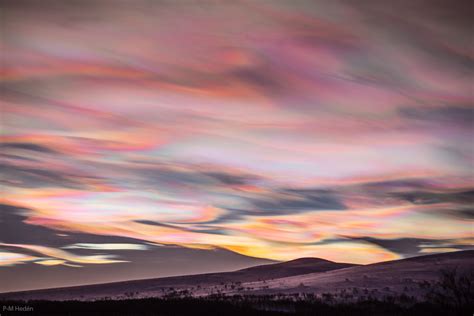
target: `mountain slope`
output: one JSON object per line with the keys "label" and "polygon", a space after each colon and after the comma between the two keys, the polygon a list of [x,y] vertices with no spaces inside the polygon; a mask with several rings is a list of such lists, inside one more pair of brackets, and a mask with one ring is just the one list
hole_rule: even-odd
{"label": "mountain slope", "polygon": [[254,275],[263,280],[273,279],[291,276],[313,273],[330,271],[345,268],[356,266],[356,264],[343,263],[339,263],[317,258],[302,258],[280,263],[251,267],[237,271],[246,275]]}
{"label": "mountain slope", "polygon": [[298,275],[319,272],[329,271],[337,269],[355,266],[354,264],[342,263],[338,263],[322,259],[314,258],[303,258],[286,262],[262,265],[230,272],[201,274],[130,281],[62,288],[30,291],[26,291],[0,294],[0,299],[5,298],[43,298],[47,299],[94,298],[109,296],[115,297],[126,292],[137,292],[141,295],[161,295],[171,288],[175,288],[186,289],[192,287],[199,287],[205,293],[205,289],[216,285],[229,284],[233,284],[234,289],[239,284],[243,282],[254,282]]}
{"label": "mountain slope", "polygon": [[283,293],[309,293],[316,294],[329,293],[354,297],[367,296],[385,296],[405,294],[421,298],[424,293],[421,286],[425,283],[433,283],[439,278],[441,270],[457,268],[459,272],[474,271],[474,251],[461,251],[453,253],[438,254],[360,266],[334,262],[313,258],[304,258],[287,262],[254,267],[232,272],[195,275],[123,282],[44,290],[0,294],[0,299],[37,299],[58,300],[75,299],[92,300],[104,298],[119,299],[129,298],[160,297],[168,295],[175,295],[179,292],[195,296],[205,296],[211,294],[223,294],[227,295],[242,294],[253,294],[257,295]]}
{"label": "mountain slope", "polygon": [[470,250],[451,253],[437,254],[392,261],[328,271],[320,273],[312,273],[261,282],[252,282],[243,285],[247,288],[252,288],[247,294],[295,293],[311,293],[315,294],[328,293],[356,293],[360,295],[368,295],[377,296],[406,294],[412,296],[419,297],[425,293],[422,289],[424,285],[436,283],[441,275],[441,271],[456,270],[460,273],[470,273],[474,276],[474,251]]}

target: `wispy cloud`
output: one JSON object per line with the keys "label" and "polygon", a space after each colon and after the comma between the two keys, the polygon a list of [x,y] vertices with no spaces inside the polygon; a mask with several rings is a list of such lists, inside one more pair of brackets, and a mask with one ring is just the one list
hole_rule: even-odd
{"label": "wispy cloud", "polygon": [[146,250],[149,248],[145,245],[141,244],[133,244],[111,243],[101,244],[85,243],[75,243],[77,244],[68,245],[61,248],[66,249],[77,249],[100,250]]}
{"label": "wispy cloud", "polygon": [[[421,241],[464,240],[472,235],[473,150],[472,74],[466,71],[473,61],[465,43],[471,38],[465,8],[441,2],[430,4],[397,2],[389,9],[376,1],[349,3],[305,2],[247,2],[213,4],[134,1],[111,6],[107,1],[85,2],[79,12],[74,4],[63,2],[9,2],[5,4],[3,53],[6,67],[1,74],[2,97],[1,176],[3,203],[23,208],[1,213],[0,247],[20,253],[3,252],[3,262],[10,264],[37,260],[41,265],[112,263],[122,260],[111,256],[116,249],[150,251],[139,241],[196,248],[222,248],[253,256],[284,260],[302,256],[316,256],[340,261],[373,262],[429,251],[419,245]],[[60,243],[56,234],[82,234],[81,238]],[[103,255],[75,255],[72,251],[104,251]],[[438,251],[465,248],[461,241]],[[114,244],[100,238],[124,238]],[[37,242],[27,237],[41,235]]]}

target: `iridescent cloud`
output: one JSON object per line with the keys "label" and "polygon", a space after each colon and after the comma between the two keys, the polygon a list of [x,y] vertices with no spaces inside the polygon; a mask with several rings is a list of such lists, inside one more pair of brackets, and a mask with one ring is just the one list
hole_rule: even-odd
{"label": "iridescent cloud", "polygon": [[[14,242],[14,230],[1,241],[0,266],[33,261],[44,266],[106,264],[128,260],[113,257],[114,250],[148,250],[147,243],[204,249],[221,248],[252,256],[280,260],[309,256],[362,263],[394,259],[409,255],[471,247],[473,234],[473,138],[472,73],[467,71],[472,62],[472,51],[465,44],[471,36],[462,16],[458,9],[447,4],[394,4],[391,10],[374,1],[341,4],[321,1],[211,3],[124,1],[112,6],[107,1],[85,2],[81,11],[69,3],[28,1],[18,4],[12,1],[5,3],[3,49],[5,66],[1,73],[2,97],[2,129],[1,142],[3,203],[21,209],[22,224],[34,229],[49,229],[59,235],[77,234],[131,238],[137,242],[115,244],[85,241],[50,244]],[[101,251],[101,255],[75,255],[79,251]]]}

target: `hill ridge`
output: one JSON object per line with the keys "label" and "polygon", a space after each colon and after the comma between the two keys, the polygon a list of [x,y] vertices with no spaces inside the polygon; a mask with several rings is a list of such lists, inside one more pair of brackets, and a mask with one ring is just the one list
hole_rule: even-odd
{"label": "hill ridge", "polygon": [[405,288],[417,288],[416,282],[436,282],[440,269],[450,269],[459,267],[461,271],[474,270],[474,250],[466,250],[457,252],[422,256],[365,265],[356,265],[333,262],[316,258],[302,258],[274,264],[262,265],[236,271],[128,281],[51,289],[4,293],[0,293],[0,299],[41,299],[54,300],[77,299],[93,300],[102,298],[125,299],[124,293],[136,293],[137,297],[160,297],[176,291],[186,291],[196,296],[204,296],[217,293],[229,295],[238,294],[262,294],[303,292],[312,293],[337,291],[358,288],[363,289],[372,288],[381,292],[386,288],[402,293]]}

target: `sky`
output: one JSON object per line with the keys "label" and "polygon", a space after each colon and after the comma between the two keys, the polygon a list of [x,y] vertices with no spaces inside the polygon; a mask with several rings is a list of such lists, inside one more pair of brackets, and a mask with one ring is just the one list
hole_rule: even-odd
{"label": "sky", "polygon": [[[92,283],[107,268],[109,280],[221,270],[302,257],[317,257],[335,261],[365,264],[433,253],[472,249],[474,240],[474,148],[471,143],[474,135],[473,79],[472,12],[467,1],[235,1],[23,1],[2,1],[1,144],[0,274],[24,271],[22,289],[72,284],[67,276],[91,270]],[[39,269],[49,277],[32,284]],[[64,271],[53,283],[50,271]]]}

